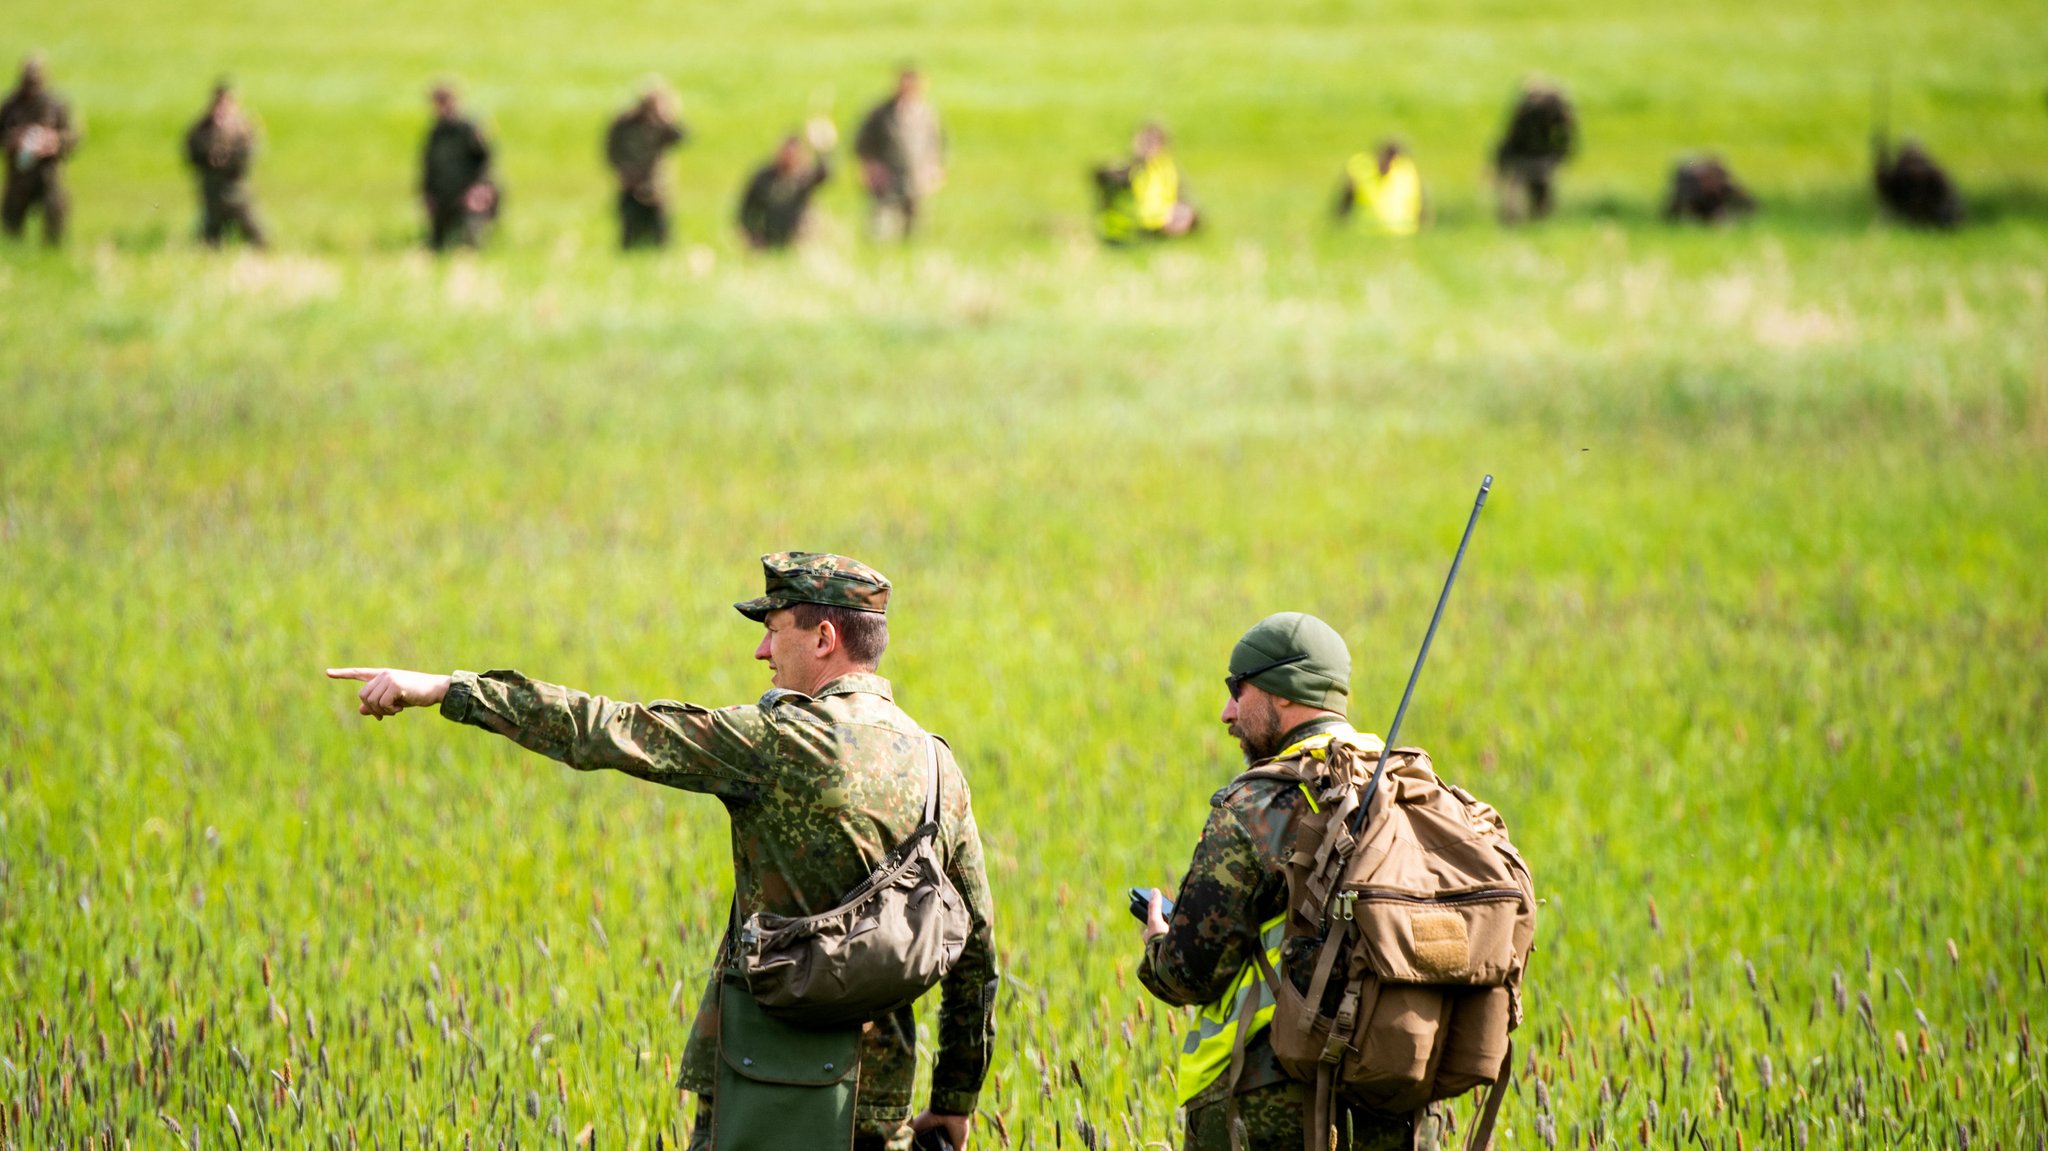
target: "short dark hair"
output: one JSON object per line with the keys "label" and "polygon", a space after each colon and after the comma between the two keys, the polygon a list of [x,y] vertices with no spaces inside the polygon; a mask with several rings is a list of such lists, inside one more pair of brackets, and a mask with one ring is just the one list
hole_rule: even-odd
{"label": "short dark hair", "polygon": [[794,625],[801,628],[814,628],[823,621],[832,623],[843,647],[852,662],[871,668],[878,666],[889,642],[886,615],[839,606],[808,603],[791,604]]}

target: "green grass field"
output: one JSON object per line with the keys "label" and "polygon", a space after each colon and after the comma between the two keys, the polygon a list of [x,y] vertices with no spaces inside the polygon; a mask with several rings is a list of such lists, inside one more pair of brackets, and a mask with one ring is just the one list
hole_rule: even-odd
{"label": "green grass field", "polygon": [[[990,852],[1006,971],[1000,1059],[976,1134],[978,1146],[1130,1147],[1174,1142],[1172,1013],[1145,997],[1124,887],[1173,881],[1237,752],[1216,718],[1230,642],[1270,610],[1318,612],[1353,643],[1358,724],[1385,729],[1480,474],[1497,484],[1404,735],[1505,813],[1546,897],[1503,1141],[1509,1147],[2041,1146],[2048,1133],[2048,845],[2039,780],[2048,713],[2048,35],[2033,9],[2012,3],[1364,6],[971,5],[569,12],[541,6],[86,3],[9,15],[0,55],[41,46],[87,121],[72,245],[0,252],[0,1147],[676,1147],[690,1113],[668,1084],[725,909],[726,823],[715,802],[613,776],[583,776],[427,714],[369,724],[319,669],[339,662],[520,670],[622,697],[749,701],[767,684],[733,600],[753,593],[761,551],[797,546],[858,554],[899,582],[891,675],[907,708],[960,749]],[[747,259],[726,233],[742,170],[813,106],[850,120],[906,54],[924,61],[953,136],[952,179],[915,249],[866,248],[851,186],[830,189],[815,244],[784,259]],[[492,251],[438,263],[417,252],[408,188],[428,80],[458,74],[501,136],[508,214]],[[596,134],[643,74],[673,78],[699,137],[676,164],[682,245],[650,260],[615,257]],[[255,184],[281,244],[270,256],[196,251],[175,141],[217,71],[232,70],[270,134]],[[1105,254],[1087,239],[1085,164],[1111,156],[1143,115],[1166,117],[1213,227],[1183,248]],[[1551,226],[1507,234],[1490,223],[1480,163],[1516,77],[1536,68],[1573,87],[1587,135]],[[1897,127],[1923,136],[1965,185],[1979,224],[1947,237],[1878,224],[1864,192],[1870,89],[1889,74]],[[1391,130],[1415,144],[1443,226],[1403,246],[1327,230],[1320,216],[1343,156]],[[1721,148],[1766,206],[1732,231],[1669,231],[1650,218],[1669,161],[1693,147]]]}

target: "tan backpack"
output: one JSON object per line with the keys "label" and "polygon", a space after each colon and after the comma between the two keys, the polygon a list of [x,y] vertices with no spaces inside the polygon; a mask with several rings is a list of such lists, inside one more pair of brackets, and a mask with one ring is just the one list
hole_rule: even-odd
{"label": "tan backpack", "polygon": [[[1286,869],[1289,896],[1281,974],[1258,952],[1259,964],[1276,1000],[1269,1033],[1276,1058],[1290,1075],[1311,1085],[1304,1118],[1307,1151],[1326,1149],[1339,1104],[1400,1114],[1491,1085],[1467,1146],[1477,1151],[1488,1144],[1511,1071],[1509,1033],[1522,1022],[1519,988],[1534,937],[1536,904],[1530,874],[1496,810],[1436,776],[1426,752],[1412,747],[1395,749],[1375,789],[1370,784],[1381,753],[1339,737],[1318,757],[1306,755],[1250,773],[1301,783],[1316,801],[1296,822]],[[1353,838],[1352,817],[1371,790],[1363,834]],[[1231,1076],[1241,1068],[1245,1028],[1241,1024]]]}

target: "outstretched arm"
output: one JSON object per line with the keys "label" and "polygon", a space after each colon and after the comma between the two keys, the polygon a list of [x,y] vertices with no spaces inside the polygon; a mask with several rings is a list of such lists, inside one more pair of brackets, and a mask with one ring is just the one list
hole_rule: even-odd
{"label": "outstretched arm", "polygon": [[328,670],[332,678],[361,680],[359,712],[380,718],[408,708],[439,704],[446,718],[490,731],[579,770],[611,769],[670,786],[741,800],[755,798],[774,739],[772,725],[757,706],[713,710],[664,700],[648,705],[619,702],[505,671],[443,675],[386,668],[341,668]]}

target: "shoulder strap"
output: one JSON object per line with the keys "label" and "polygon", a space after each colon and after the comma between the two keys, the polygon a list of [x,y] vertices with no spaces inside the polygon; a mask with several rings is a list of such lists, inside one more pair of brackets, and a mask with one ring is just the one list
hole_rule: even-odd
{"label": "shoulder strap", "polygon": [[1467,1151],[1488,1151],[1502,1102],[1513,1073],[1513,1045],[1510,1039],[1503,1058],[1500,1075],[1488,1089],[1478,1121],[1467,1142]]}
{"label": "shoulder strap", "polygon": [[938,739],[929,733],[925,734],[928,767],[922,823],[931,824],[937,821],[942,780],[938,754]]}

